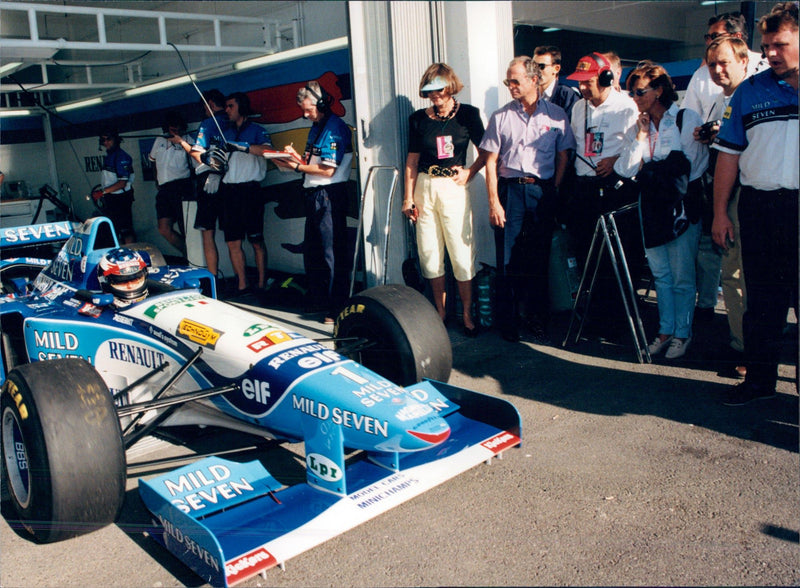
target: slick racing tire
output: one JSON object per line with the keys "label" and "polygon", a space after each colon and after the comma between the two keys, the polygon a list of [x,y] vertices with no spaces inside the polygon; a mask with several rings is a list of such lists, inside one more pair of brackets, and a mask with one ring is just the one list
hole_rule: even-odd
{"label": "slick racing tire", "polygon": [[[401,285],[393,284],[368,289],[351,298],[336,319],[334,334],[335,338],[364,338],[372,345],[356,354],[352,359],[399,385],[405,386],[419,382],[423,377],[447,383],[452,367],[452,350],[448,334],[441,319],[435,309],[422,294],[411,288]],[[349,341],[337,341],[337,348],[349,345]]]}
{"label": "slick racing tire", "polygon": [[39,543],[48,543],[66,539],[101,528],[115,520],[124,500],[126,481],[126,464],[119,423],[109,390],[94,368],[81,359],[63,359],[31,363],[18,367],[11,372],[0,393],[0,417],[2,421],[2,457],[10,498],[25,527]]}

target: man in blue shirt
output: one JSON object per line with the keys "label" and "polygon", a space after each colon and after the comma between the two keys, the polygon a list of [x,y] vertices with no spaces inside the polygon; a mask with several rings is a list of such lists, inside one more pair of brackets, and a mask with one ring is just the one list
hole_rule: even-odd
{"label": "man in blue shirt", "polygon": [[304,190],[306,217],[303,253],[305,270],[309,283],[308,297],[312,306],[322,306],[325,311],[324,323],[330,325],[347,299],[349,270],[347,244],[347,184],[350,174],[353,155],[351,130],[341,119],[330,111],[331,99],[317,81],[310,81],[297,92],[296,100],[305,118],[313,123],[302,158],[290,146],[285,149],[297,158],[290,160],[274,160],[280,167],[304,174]]}
{"label": "man in blue shirt", "polygon": [[197,181],[197,209],[194,228],[202,231],[203,250],[208,270],[217,277],[218,270],[218,255],[215,239],[216,226],[221,213],[220,200],[216,195],[224,170],[218,166],[214,169],[203,161],[204,158],[211,163],[215,163],[209,157],[212,147],[224,144],[224,139],[221,133],[228,125],[228,118],[225,112],[225,96],[217,88],[203,92],[203,105],[208,118],[202,121],[198,130],[196,140],[193,145],[178,134],[172,134],[170,141],[181,146],[197,163],[195,170]]}
{"label": "man in blue shirt", "polygon": [[245,236],[253,248],[257,272],[257,289],[263,289],[265,285],[267,252],[264,240],[263,229],[264,202],[261,194],[260,183],[266,175],[266,159],[262,156],[265,151],[272,149],[269,136],[261,126],[249,121],[247,117],[253,114],[247,94],[236,92],[227,97],[225,108],[230,123],[223,131],[226,147],[231,152],[227,164],[227,171],[223,176],[218,195],[222,208],[221,225],[229,251],[231,262],[238,281],[237,288],[240,293],[247,289],[245,258],[241,243]]}
{"label": "man in blue shirt", "polygon": [[726,211],[738,170],[741,184],[739,211],[742,262],[747,286],[747,307],[744,317],[745,381],[729,390],[723,402],[727,405],[736,406],[775,395],[781,339],[789,305],[797,307],[798,247],[798,89],[798,66],[800,62],[798,43],[798,8],[796,2],[782,2],[761,19],[758,26],[762,36],[762,51],[768,60],[770,69],[749,78],[739,85],[723,115],[723,123],[713,147],[719,151],[714,178],[714,218],[711,236],[719,246],[726,248],[734,237],[734,228]]}
{"label": "man in blue shirt", "polygon": [[575,140],[566,114],[561,107],[540,98],[538,83],[541,74],[537,65],[529,56],[518,56],[509,65],[505,82],[513,100],[492,114],[479,148],[486,153],[486,179],[489,202],[490,223],[495,229],[498,322],[503,337],[510,342],[519,341],[518,320],[519,304],[526,301],[528,324],[535,338],[543,342],[546,338],[545,329],[549,311],[548,272],[550,249],[558,195],[557,189],[563,179],[568,161],[568,150],[575,149]]}
{"label": "man in blue shirt", "polygon": [[134,179],[133,162],[131,156],[120,147],[122,139],[115,129],[107,129],[99,135],[100,144],[106,149],[101,176],[101,189],[99,194],[93,194],[96,200],[102,198],[104,215],[110,218],[113,223],[119,239],[122,244],[134,242],[136,237],[133,227],[132,208],[134,197],[132,184]]}

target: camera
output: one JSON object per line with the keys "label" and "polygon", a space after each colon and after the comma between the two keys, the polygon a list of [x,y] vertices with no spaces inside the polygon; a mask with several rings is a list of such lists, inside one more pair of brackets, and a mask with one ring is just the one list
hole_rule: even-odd
{"label": "camera", "polygon": [[698,132],[699,139],[702,141],[707,141],[711,139],[714,134],[718,131],[721,120],[715,120],[704,123],[701,127]]}

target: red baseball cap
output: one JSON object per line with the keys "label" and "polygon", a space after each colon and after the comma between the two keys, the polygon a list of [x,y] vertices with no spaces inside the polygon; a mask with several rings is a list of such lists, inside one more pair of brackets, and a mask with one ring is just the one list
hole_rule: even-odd
{"label": "red baseball cap", "polygon": [[[603,71],[610,68],[610,64],[606,58],[600,54],[594,53],[583,57],[577,62],[575,72],[566,77],[567,79],[579,81],[586,81],[598,75]],[[603,63],[602,67],[599,63]]]}

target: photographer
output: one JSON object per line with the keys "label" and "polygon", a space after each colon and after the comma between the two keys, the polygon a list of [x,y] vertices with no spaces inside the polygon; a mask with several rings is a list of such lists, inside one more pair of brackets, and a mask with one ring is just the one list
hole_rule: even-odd
{"label": "photographer", "polygon": [[[739,186],[738,181],[728,205],[728,213],[734,228],[733,241],[726,251],[711,245],[711,227],[713,219],[713,197],[703,211],[703,229],[697,263],[698,301],[696,313],[708,306],[713,311],[721,271],[721,280],[730,333],[730,346],[740,354],[744,351],[742,320],[746,302],[745,280],[742,269],[738,213]],[[721,120],[735,90],[748,76],[749,53],[746,43],[736,36],[719,37],[707,46],[705,57],[711,80],[722,89],[708,115],[712,120],[695,129],[694,138],[701,143],[711,144],[718,133]],[[709,172],[713,173],[718,151],[711,149],[709,155]],[[738,377],[745,377],[746,371],[740,360],[733,373]],[[703,290],[713,291],[713,301],[704,302]],[[706,224],[708,245],[704,243],[706,239]]]}

